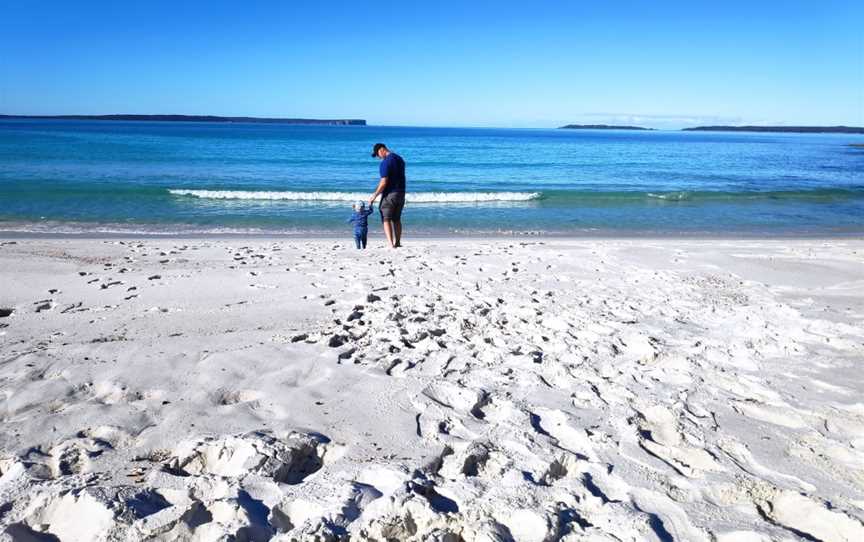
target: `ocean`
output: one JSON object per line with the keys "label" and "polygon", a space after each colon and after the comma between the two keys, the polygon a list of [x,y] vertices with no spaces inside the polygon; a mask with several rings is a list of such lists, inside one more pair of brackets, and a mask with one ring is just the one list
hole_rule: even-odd
{"label": "ocean", "polygon": [[[381,140],[407,162],[408,199],[403,218],[406,235],[453,235],[490,234],[782,236],[789,235],[859,235],[864,233],[864,149],[849,145],[864,142],[861,135],[638,131],[326,126],[224,123],[0,120],[0,232],[159,234],[350,234],[351,202],[368,198],[378,182],[378,161],[369,156],[372,144]],[[372,217],[372,231],[380,230],[378,218]]]}

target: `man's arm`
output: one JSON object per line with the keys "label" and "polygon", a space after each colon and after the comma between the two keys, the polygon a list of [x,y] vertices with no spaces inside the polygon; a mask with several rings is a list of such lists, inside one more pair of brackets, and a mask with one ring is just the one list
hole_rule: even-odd
{"label": "man's arm", "polygon": [[388,177],[382,177],[374,193],[369,200],[370,208],[374,203],[374,202],[385,188],[388,181]]}

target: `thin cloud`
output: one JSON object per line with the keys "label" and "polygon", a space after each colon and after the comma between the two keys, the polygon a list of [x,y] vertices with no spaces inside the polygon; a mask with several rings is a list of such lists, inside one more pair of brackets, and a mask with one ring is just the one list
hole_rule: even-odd
{"label": "thin cloud", "polygon": [[679,127],[702,125],[731,124],[740,124],[744,122],[743,117],[710,115],[666,114],[622,113],[599,112],[597,113],[585,113],[579,116],[591,120],[595,123],[601,121],[608,124],[621,124],[640,125],[644,124],[654,127],[660,126]]}

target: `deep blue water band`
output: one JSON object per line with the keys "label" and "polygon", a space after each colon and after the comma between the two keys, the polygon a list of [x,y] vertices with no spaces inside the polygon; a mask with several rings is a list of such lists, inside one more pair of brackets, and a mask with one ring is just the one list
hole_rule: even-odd
{"label": "deep blue water band", "polygon": [[406,158],[409,195],[404,221],[417,231],[438,232],[548,231],[561,233],[597,230],[730,233],[800,233],[864,232],[864,151],[848,144],[864,141],[862,136],[721,133],[465,129],[380,127],[319,127],[278,125],[57,121],[0,121],[0,230],[7,226],[106,225],[138,231],[179,229],[293,232],[348,231],[344,223],[354,200],[371,194],[377,181],[377,162],[369,157],[371,142],[384,141]]}

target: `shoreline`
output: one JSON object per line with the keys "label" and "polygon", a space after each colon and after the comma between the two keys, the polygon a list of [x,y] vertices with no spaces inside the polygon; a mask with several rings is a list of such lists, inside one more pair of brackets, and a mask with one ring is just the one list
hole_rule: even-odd
{"label": "shoreline", "polygon": [[[721,240],[732,241],[739,240],[752,241],[823,240],[864,240],[864,230],[857,230],[827,232],[823,231],[803,232],[799,231],[769,232],[762,231],[746,232],[629,231],[615,230],[600,230],[577,232],[522,231],[516,232],[413,232],[410,227],[406,229],[405,240],[430,241],[486,241],[514,239],[548,240],[577,240],[581,241],[600,240]],[[138,239],[193,240],[281,240],[288,241],[343,240],[351,238],[350,232],[267,232],[140,232],[109,231],[61,232],[4,230],[0,227],[0,240],[134,240]],[[369,240],[385,239],[380,226],[369,228]]]}

